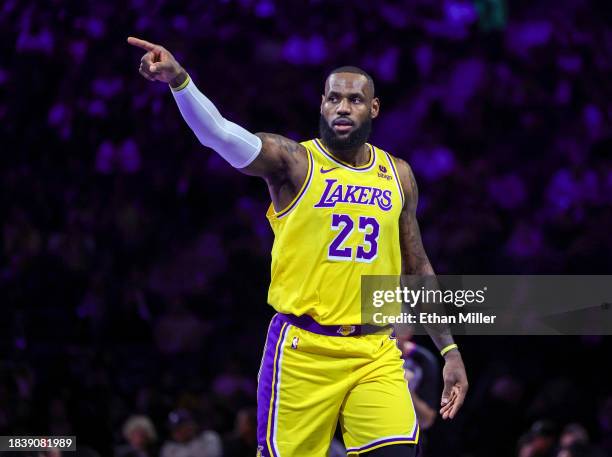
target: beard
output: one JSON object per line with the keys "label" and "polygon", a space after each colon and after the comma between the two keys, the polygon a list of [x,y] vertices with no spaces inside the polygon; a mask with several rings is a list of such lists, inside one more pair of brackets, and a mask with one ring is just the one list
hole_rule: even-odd
{"label": "beard", "polygon": [[368,139],[370,135],[372,126],[372,119],[368,117],[360,126],[350,132],[347,136],[342,138],[338,137],[335,131],[328,123],[321,114],[319,124],[319,132],[324,144],[333,151],[343,151],[355,149],[364,144]]}

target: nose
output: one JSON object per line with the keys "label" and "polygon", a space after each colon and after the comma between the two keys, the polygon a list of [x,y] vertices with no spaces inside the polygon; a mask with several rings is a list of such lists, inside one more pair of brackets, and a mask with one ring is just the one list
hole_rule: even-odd
{"label": "nose", "polygon": [[337,114],[340,115],[346,115],[350,114],[350,104],[348,100],[346,99],[342,99],[338,105],[337,110]]}

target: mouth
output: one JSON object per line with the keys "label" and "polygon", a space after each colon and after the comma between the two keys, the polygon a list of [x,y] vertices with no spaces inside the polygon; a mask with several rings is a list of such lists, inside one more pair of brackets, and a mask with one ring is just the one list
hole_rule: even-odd
{"label": "mouth", "polygon": [[351,120],[344,118],[340,119],[336,119],[332,124],[333,128],[336,132],[343,133],[349,132],[353,127],[354,123]]}

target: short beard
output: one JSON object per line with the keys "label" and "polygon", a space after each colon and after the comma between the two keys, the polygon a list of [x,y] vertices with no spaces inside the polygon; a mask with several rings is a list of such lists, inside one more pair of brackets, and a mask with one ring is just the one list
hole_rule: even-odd
{"label": "short beard", "polygon": [[358,128],[354,130],[345,138],[339,138],[336,134],[335,130],[329,126],[322,114],[319,123],[319,132],[324,144],[333,151],[344,151],[357,149],[357,148],[366,143],[370,135],[372,126],[372,119],[368,117]]}

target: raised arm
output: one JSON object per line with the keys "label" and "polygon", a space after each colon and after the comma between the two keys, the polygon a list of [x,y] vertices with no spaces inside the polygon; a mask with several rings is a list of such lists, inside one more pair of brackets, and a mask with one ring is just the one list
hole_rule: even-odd
{"label": "raised arm", "polygon": [[246,174],[265,178],[269,186],[275,206],[282,206],[287,193],[290,202],[293,188],[299,188],[306,175],[308,162],[305,148],[298,143],[279,135],[263,133],[253,134],[242,127],[224,118],[212,102],[200,92],[185,70],[168,50],[161,46],[135,37],[128,37],[128,43],[147,51],[142,57],[139,70],[142,76],[151,81],[159,81],[169,84],[175,100],[184,119],[202,144],[213,149],[234,167]]}
{"label": "raised arm", "polygon": [[[402,257],[402,275],[434,276],[435,274],[423,246],[419,227],[416,216],[416,211],[418,203],[418,188],[410,166],[404,161],[400,159],[395,159],[405,198],[405,202],[399,220],[400,242]],[[455,348],[444,353],[445,363],[443,371],[444,387],[441,400],[441,408],[440,413],[444,419],[453,418],[463,403],[468,387],[466,372],[459,350]],[[439,324],[440,325],[426,325],[425,328],[439,350],[446,348],[450,345],[454,344],[452,335],[448,326]]]}

